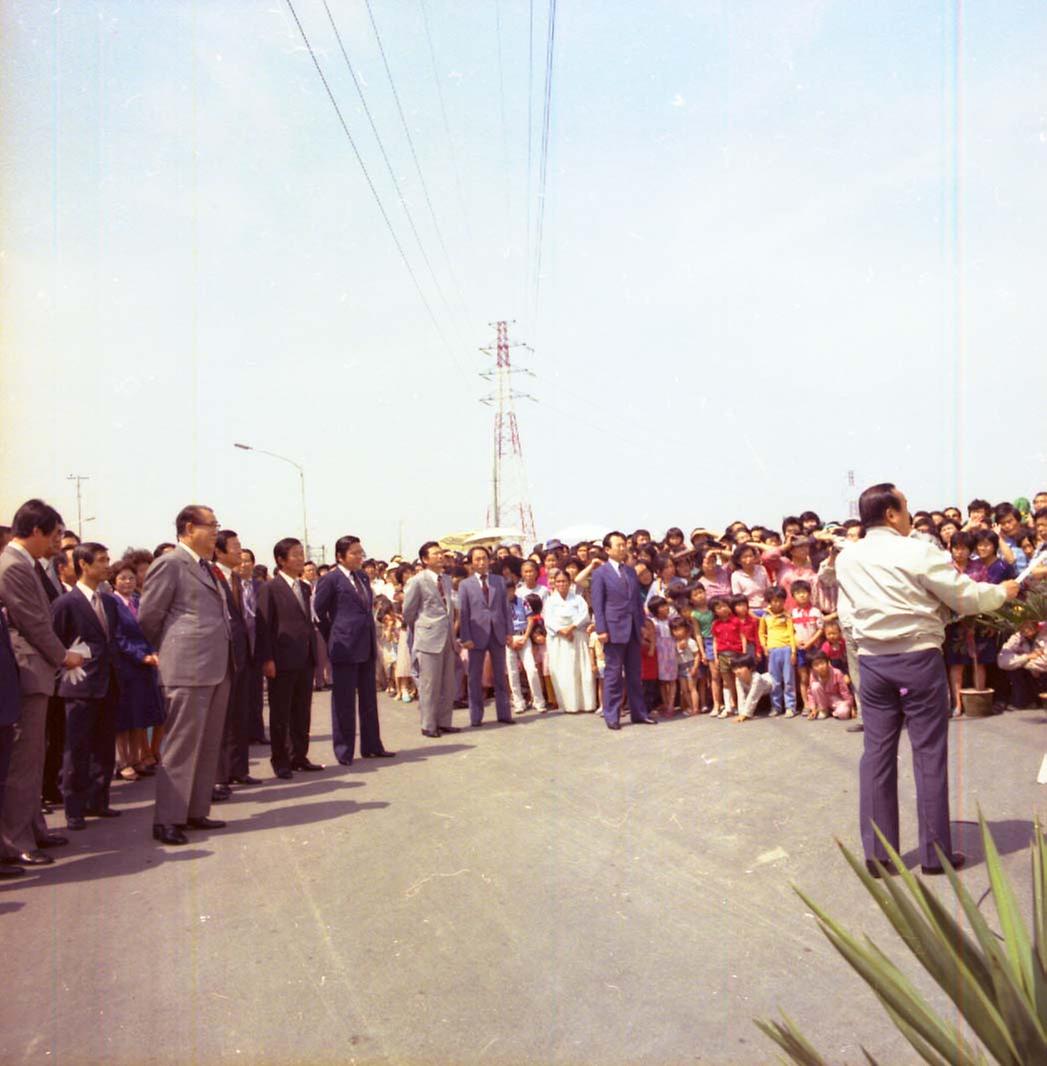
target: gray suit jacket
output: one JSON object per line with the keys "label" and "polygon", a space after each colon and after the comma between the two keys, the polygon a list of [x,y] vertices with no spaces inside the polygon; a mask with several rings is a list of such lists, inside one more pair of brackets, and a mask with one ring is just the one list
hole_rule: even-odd
{"label": "gray suit jacket", "polygon": [[138,622],[148,641],[156,648],[159,659],[159,681],[165,687],[194,686],[213,686],[221,683],[230,667],[230,626],[223,593],[214,579],[209,579],[197,562],[182,547],[154,559],[145,577],[138,613]]}
{"label": "gray suit jacket", "polygon": [[22,693],[53,695],[56,671],[64,660],[66,652],[53,627],[49,600],[32,563],[22,552],[8,543],[0,556],[0,605],[6,609],[13,649],[18,666]]}
{"label": "gray suit jacket", "polygon": [[452,605],[453,585],[451,579],[444,574],[440,577],[445,599],[441,599],[433,572],[428,570],[416,575],[408,583],[403,598],[403,619],[412,636],[412,652],[440,653],[453,640],[453,609]]}
{"label": "gray suit jacket", "polygon": [[506,589],[503,579],[497,575],[488,575],[488,603],[485,604],[480,577],[474,574],[459,584],[459,641],[472,642],[479,648],[486,648],[492,636],[497,644],[504,644],[512,628]]}

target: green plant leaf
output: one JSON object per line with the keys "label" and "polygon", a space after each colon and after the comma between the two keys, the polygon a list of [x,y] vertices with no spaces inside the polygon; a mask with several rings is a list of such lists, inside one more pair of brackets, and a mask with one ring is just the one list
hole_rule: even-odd
{"label": "green plant leaf", "polygon": [[931,1066],[957,1066],[962,1063],[966,1066],[982,1066],[985,1062],[984,1056],[972,1049],[970,1053],[976,1057],[943,1058],[912,1028],[902,1016],[888,1007],[884,1007],[894,1024],[927,1063]]}
{"label": "green plant leaf", "polygon": [[783,1013],[783,1022],[754,1019],[756,1026],[782,1048],[798,1066],[828,1066],[827,1063],[806,1039],[789,1016]]}

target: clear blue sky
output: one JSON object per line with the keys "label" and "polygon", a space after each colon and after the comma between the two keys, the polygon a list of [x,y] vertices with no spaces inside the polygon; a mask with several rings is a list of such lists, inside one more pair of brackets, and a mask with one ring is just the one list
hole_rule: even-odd
{"label": "clear blue sky", "polygon": [[[395,551],[401,520],[408,551],[429,536],[483,525],[490,492],[491,411],[478,403],[493,319],[517,319],[510,338],[534,343],[532,403],[518,406],[539,535],[572,523],[720,525],[735,517],[771,523],[806,505],[842,517],[847,468],[863,482],[895,478],[918,506],[1029,494],[1045,487],[1043,280],[1047,275],[1047,10],[1041,3],[561,2],[558,6],[541,303],[533,318],[527,276],[528,2],[425,0],[437,60],[434,73],[418,0],[371,0],[449,256],[442,255],[362,0],[328,0],[446,300],[421,260],[320,0],[294,3],[448,344],[442,344],[396,251],[283,0],[3,4],[0,86],[3,96],[1,514],[37,493],[76,519],[70,473],[85,473],[86,531],[117,550],[170,537],[175,511],[190,499],[210,503],[264,559],[276,538],[301,529],[296,476],[291,467],[231,448],[240,439],[305,463],[313,543],[356,531],[375,554]],[[534,4],[532,220],[535,214],[547,5]]]}

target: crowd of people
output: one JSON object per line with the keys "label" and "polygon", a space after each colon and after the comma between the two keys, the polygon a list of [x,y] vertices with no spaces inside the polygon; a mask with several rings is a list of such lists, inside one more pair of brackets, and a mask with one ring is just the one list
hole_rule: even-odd
{"label": "crowd of people", "polygon": [[[419,707],[421,732],[428,739],[455,732],[454,708],[468,708],[471,727],[482,727],[487,696],[493,695],[497,721],[509,725],[519,713],[599,713],[609,729],[619,730],[623,712],[640,725],[677,715],[749,721],[764,709],[770,717],[851,720],[850,729],[862,730],[856,611],[863,589],[842,587],[838,564],[866,532],[860,519],[824,524],[814,511],[786,517],[777,529],[734,521],[723,531],[669,529],[659,541],[643,528],[577,544],[478,545],[461,554],[428,540],[415,560],[366,558],[359,537],[340,537],[334,565],[316,564],[295,537],[274,545],[272,571],[204,506],[184,507],[175,520],[175,540],[113,558],[101,542],[81,542],[47,503],[30,499],[0,533],[0,876],[18,877],[26,867],[47,866],[68,838],[49,829],[44,816],[62,807],[68,832],[84,831],[90,818],[118,817],[110,802],[112,781],[156,778],[153,836],[164,845],[185,844],[191,831],[223,828],[210,809],[237,788],[260,783],[250,772],[250,744],[267,744],[276,780],[325,769],[309,758],[312,693],[330,687],[334,754],[340,764],[351,765],[358,745],[363,758],[393,758],[382,743],[376,692]],[[1035,602],[1047,589],[1047,492],[1028,500],[917,512],[905,534],[934,547],[933,565]],[[1047,684],[1047,633],[1035,610],[1013,635],[954,610],[941,638],[955,716],[963,715],[965,687],[993,691],[1000,706],[1033,706]]]}

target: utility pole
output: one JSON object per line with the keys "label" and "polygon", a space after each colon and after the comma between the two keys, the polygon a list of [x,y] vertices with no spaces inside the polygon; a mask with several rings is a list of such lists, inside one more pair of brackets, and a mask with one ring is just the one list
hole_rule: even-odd
{"label": "utility pole", "polygon": [[81,484],[83,481],[90,480],[89,476],[74,474],[68,475],[67,480],[76,480],[77,515],[77,537],[82,539],[82,503]]}
{"label": "utility pole", "polygon": [[515,408],[516,399],[536,400],[533,396],[514,390],[512,382],[512,374],[524,374],[534,377],[533,372],[527,368],[513,367],[511,363],[511,348],[524,348],[531,351],[528,345],[518,342],[511,345],[508,340],[508,321],[502,320],[489,324],[496,329],[496,344],[480,350],[495,357],[495,370],[482,372],[480,376],[494,384],[493,391],[480,401],[495,408],[492,460],[492,500],[487,523],[498,528],[504,522],[512,522],[518,525],[526,540],[533,544],[535,537],[535,525],[529,495],[524,458]]}
{"label": "utility pole", "polygon": [[848,514],[848,518],[859,518],[859,513],[858,502],[856,490],[856,482],[855,471],[853,469],[847,471],[847,492]]}

